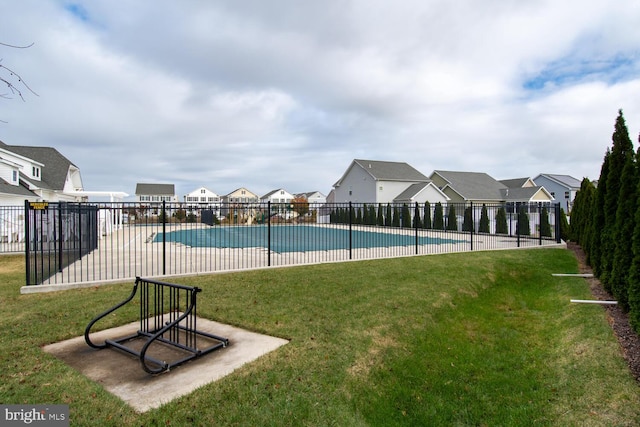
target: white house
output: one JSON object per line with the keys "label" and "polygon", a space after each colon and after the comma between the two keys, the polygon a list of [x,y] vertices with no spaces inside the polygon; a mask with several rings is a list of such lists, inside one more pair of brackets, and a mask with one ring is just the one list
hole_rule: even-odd
{"label": "white house", "polygon": [[374,203],[383,204],[391,203],[400,195],[411,186],[415,184],[428,184],[430,179],[408,164],[403,162],[395,162],[354,159],[341,178],[333,185],[334,199],[336,203],[349,202]]}
{"label": "white house", "polygon": [[271,202],[273,205],[274,203],[281,204],[290,204],[295,197],[296,196],[281,188],[272,191],[264,195],[260,198],[260,202],[264,203]]}
{"label": "white house", "polygon": [[50,147],[10,146],[0,141],[0,205],[23,205],[24,201],[73,202],[83,201],[87,198],[80,193],[83,189],[80,169],[55,149]]}
{"label": "white house", "polygon": [[219,207],[221,202],[221,198],[219,195],[205,187],[200,187],[192,191],[184,196],[184,201],[188,208],[206,208]]}
{"label": "white house", "polygon": [[313,192],[300,193],[295,195],[296,198],[303,198],[308,201],[309,206],[309,210],[313,211],[317,209],[327,203],[327,197],[322,193],[318,191],[311,191]]}

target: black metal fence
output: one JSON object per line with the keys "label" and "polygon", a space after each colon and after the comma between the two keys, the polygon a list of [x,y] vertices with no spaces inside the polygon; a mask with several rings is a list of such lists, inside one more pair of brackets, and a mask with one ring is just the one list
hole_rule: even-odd
{"label": "black metal fence", "polygon": [[467,251],[539,246],[559,243],[559,205],[539,204],[474,204],[470,203],[428,204],[392,204],[334,203],[314,209],[305,204],[284,204],[266,203],[196,206],[166,203],[151,205],[136,203],[64,204],[48,203],[48,209],[37,211],[27,203],[26,252],[29,267],[27,285],[76,283],[172,275],[181,275],[266,267]]}
{"label": "black metal fence", "polygon": [[90,204],[68,203],[25,202],[24,212],[27,219],[25,227],[25,243],[26,279],[27,285],[35,285],[43,283],[51,277],[62,272],[67,267],[98,248],[98,207]]}
{"label": "black metal fence", "polygon": [[24,206],[0,206],[0,253],[24,253],[25,247],[24,243],[25,221],[25,210]]}

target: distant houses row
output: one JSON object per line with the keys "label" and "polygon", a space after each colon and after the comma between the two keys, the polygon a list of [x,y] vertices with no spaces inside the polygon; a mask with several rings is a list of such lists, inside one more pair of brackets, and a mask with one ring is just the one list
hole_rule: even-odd
{"label": "distant houses row", "polygon": [[[244,187],[239,188],[225,195],[220,195],[203,186],[196,189],[185,195],[182,201],[188,209],[216,208],[222,205],[239,204],[256,204],[261,203],[288,204],[297,200],[307,202],[311,210],[316,209],[326,203],[326,196],[318,191],[303,193],[293,194],[282,188],[271,191],[261,197]],[[137,183],[135,193],[137,202],[155,204],[163,202],[179,202],[175,192],[175,186],[171,184],[161,184]]]}
{"label": "distant houses row", "polygon": [[[327,196],[318,191],[294,194],[280,188],[260,196],[244,187],[239,188],[222,196],[205,187],[201,187],[185,195],[182,202],[193,208],[216,207],[229,204],[250,203],[290,203],[295,200],[306,200],[311,210],[328,203],[344,203],[348,202],[381,204],[446,203],[450,202],[461,203],[470,202],[478,204],[560,203],[565,212],[569,213],[576,194],[580,187],[580,181],[568,175],[550,174],[539,174],[534,178],[526,177],[503,180],[497,180],[485,173],[436,170],[428,177],[405,162],[395,162],[359,159],[354,159]],[[136,185],[136,200],[142,203],[179,202],[173,184],[140,184]]]}
{"label": "distant houses row", "polygon": [[[449,202],[504,203],[559,202],[566,213],[570,213],[574,198],[582,182],[568,175],[542,173],[533,178],[525,177],[498,181],[486,173],[436,170],[428,176],[404,162],[354,159],[326,196],[320,190],[294,194],[281,187],[260,196],[245,187],[241,187],[227,194],[221,195],[203,186],[192,191],[179,200],[173,184],[137,183],[135,193],[136,201],[143,203],[180,202],[193,207],[202,207],[238,203],[290,203],[295,200],[306,200],[311,210],[326,203],[345,202],[386,204],[391,203],[445,203]],[[87,191],[83,186],[79,168],[54,148],[48,147],[14,146],[0,142],[0,205],[19,206],[26,201],[65,201],[74,202],[87,201],[90,196],[109,196],[113,199],[120,200],[129,195],[116,191]]]}

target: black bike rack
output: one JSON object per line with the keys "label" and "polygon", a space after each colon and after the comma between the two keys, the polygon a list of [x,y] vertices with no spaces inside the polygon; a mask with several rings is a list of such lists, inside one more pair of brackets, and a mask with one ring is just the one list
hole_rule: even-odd
{"label": "black bike rack", "polygon": [[[229,345],[229,339],[197,330],[196,297],[201,290],[200,288],[168,283],[137,277],[133,289],[128,298],[115,306],[95,317],[86,327],[84,335],[86,343],[91,347],[97,349],[112,348],[123,351],[138,357],[144,370],[148,373],[155,374],[168,371],[174,367]],[[90,340],[90,331],[96,322],[133,300],[139,289],[140,327],[136,334],[116,339],[105,339],[104,344],[96,344]],[[169,362],[151,356],[146,354],[153,342],[179,350],[180,356]],[[139,351],[127,344],[141,339],[144,343]],[[198,338],[207,347],[198,348]]]}

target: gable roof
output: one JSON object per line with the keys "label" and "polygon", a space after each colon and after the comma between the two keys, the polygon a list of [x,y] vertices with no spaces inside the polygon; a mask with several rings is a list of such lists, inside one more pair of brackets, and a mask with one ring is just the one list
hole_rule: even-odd
{"label": "gable roof", "polygon": [[544,177],[559,184],[568,188],[578,190],[581,186],[581,181],[569,175],[555,174],[543,174],[538,175],[534,180],[534,181],[540,177]]}
{"label": "gable roof", "polygon": [[0,178],[0,194],[8,194],[14,196],[22,196],[26,198],[38,198],[35,194],[21,184],[19,185],[15,185],[9,184],[6,180]]}
{"label": "gable roof", "polygon": [[432,173],[438,175],[448,183],[440,190],[443,190],[448,187],[457,193],[466,200],[504,200],[503,190],[508,188],[505,184],[501,183],[485,173],[471,172],[443,171],[437,170]]}
{"label": "gable roof", "polygon": [[174,184],[159,184],[141,183],[137,183],[136,188],[135,195],[175,195],[175,189]]}
{"label": "gable roof", "polygon": [[432,181],[425,182],[417,183],[413,184],[408,187],[404,191],[394,198],[394,202],[410,201],[428,187],[431,186],[438,192],[441,193],[444,199],[449,199],[446,194],[442,193]]}
{"label": "gable roof", "polygon": [[363,169],[377,181],[390,181],[413,182],[428,182],[429,178],[405,162],[396,162],[382,161],[358,159],[354,159],[349,167],[344,174],[333,186],[338,187],[345,177],[353,167],[357,166]]}
{"label": "gable roof", "polygon": [[535,186],[537,187],[522,187],[508,188],[502,191],[503,197],[505,201],[531,201],[539,192],[543,192],[549,200],[552,200],[553,198],[549,192],[543,187]]}
{"label": "gable roof", "polygon": [[530,178],[526,177],[524,178],[519,178],[503,180],[498,181],[500,182],[509,188],[521,188],[526,184],[529,179]]}
{"label": "gable roof", "polygon": [[36,161],[42,164],[40,182],[36,184],[39,188],[58,190],[63,190],[71,166],[78,167],[61,154],[55,148],[49,147],[15,146],[5,144],[0,141],[0,147],[19,155]]}
{"label": "gable roof", "polygon": [[273,190],[262,196],[260,199],[264,199],[268,198],[274,194],[281,191],[287,193],[288,195],[295,196],[286,190],[282,188],[278,188],[278,189]]}

